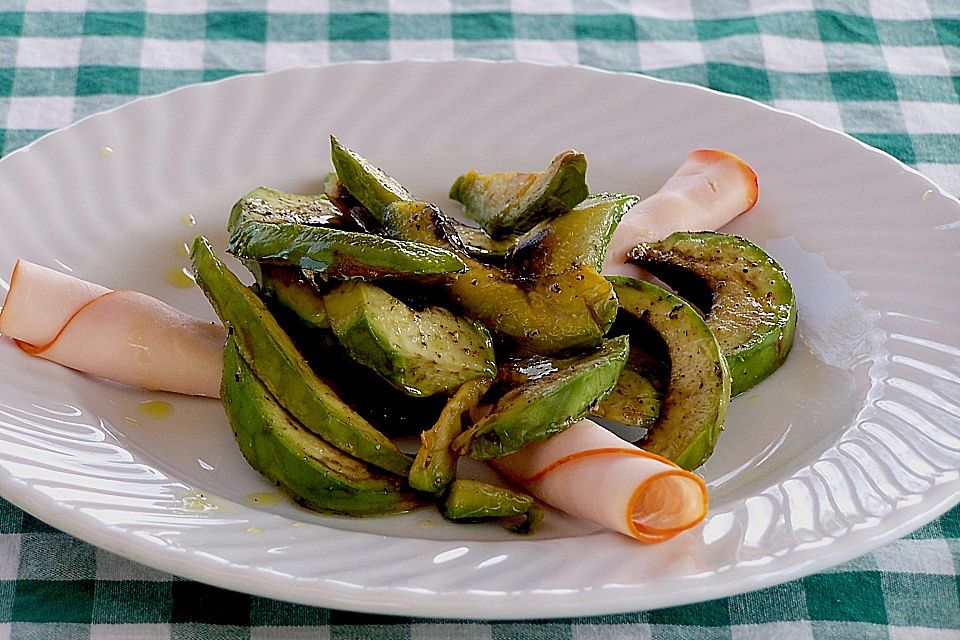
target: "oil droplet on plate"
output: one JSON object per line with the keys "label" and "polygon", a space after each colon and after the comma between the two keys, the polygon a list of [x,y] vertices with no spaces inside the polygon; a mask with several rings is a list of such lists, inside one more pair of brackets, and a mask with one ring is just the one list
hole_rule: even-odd
{"label": "oil droplet on plate", "polygon": [[428,519],[423,519],[418,522],[418,526],[425,529],[429,529],[434,527],[434,522]]}
{"label": "oil droplet on plate", "polygon": [[196,225],[196,221],[193,215],[187,214],[181,214],[180,219],[181,223],[185,226],[192,226]]}
{"label": "oil droplet on plate", "polygon": [[221,507],[210,497],[201,492],[192,492],[180,498],[184,508],[191,511],[210,511],[217,510]]}
{"label": "oil droplet on plate", "polygon": [[196,283],[194,276],[185,268],[175,268],[170,270],[164,275],[167,283],[175,287],[184,289],[193,287]]}
{"label": "oil droplet on plate", "polygon": [[140,425],[140,421],[130,416],[124,416],[123,419],[126,423],[134,426],[138,426]]}
{"label": "oil droplet on plate", "polygon": [[278,492],[261,492],[259,493],[253,493],[244,497],[244,502],[251,505],[266,505],[268,506],[278,504],[283,499],[283,495]]}
{"label": "oil droplet on plate", "polygon": [[184,258],[188,258],[190,254],[190,248],[186,241],[178,244],[176,248],[176,252],[178,256]]}
{"label": "oil droplet on plate", "polygon": [[921,201],[925,202],[929,201],[934,194],[934,190],[926,190],[921,197]]}
{"label": "oil droplet on plate", "polygon": [[291,526],[297,528],[303,528],[307,526],[307,523],[299,521],[296,521],[292,522]]}
{"label": "oil droplet on plate", "polygon": [[173,413],[173,408],[171,404],[165,401],[155,400],[146,400],[139,403],[139,407],[140,413],[151,418],[164,418],[169,416]]}
{"label": "oil droplet on plate", "polygon": [[110,157],[114,154],[114,150],[108,146],[104,146],[99,149],[99,154],[104,157]]}
{"label": "oil droplet on plate", "polygon": [[245,531],[250,534],[256,535],[262,533],[262,529],[258,527],[254,526],[250,526],[252,527],[248,527]]}

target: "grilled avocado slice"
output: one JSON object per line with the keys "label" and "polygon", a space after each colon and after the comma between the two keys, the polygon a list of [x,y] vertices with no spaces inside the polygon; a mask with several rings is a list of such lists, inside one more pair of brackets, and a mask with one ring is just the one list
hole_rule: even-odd
{"label": "grilled avocado slice", "polygon": [[393,443],[340,400],[329,386],[317,376],[259,297],[241,283],[216,256],[205,238],[198,236],[194,241],[191,257],[198,283],[221,319],[235,338],[239,349],[257,376],[277,399],[279,403],[307,428],[334,446],[355,457],[405,477],[412,462]]}
{"label": "grilled avocado slice", "polygon": [[530,496],[509,489],[470,479],[457,479],[452,484],[441,506],[441,511],[446,518],[456,522],[475,522],[495,519],[500,521],[501,526],[515,533],[526,534],[530,533],[542,522],[543,511]]}
{"label": "grilled avocado slice", "polygon": [[260,187],[240,199],[232,209],[229,225],[230,239],[227,250],[243,260],[296,266],[326,274],[336,278],[441,277],[464,271],[465,265],[455,254],[441,247],[390,239],[364,232],[344,230],[329,225],[333,222],[343,220],[337,208],[325,195],[303,196]]}
{"label": "grilled avocado slice", "polygon": [[[486,327],[507,337],[521,349],[531,353],[553,354],[575,349],[586,349],[597,346],[616,318],[617,304],[612,286],[592,266],[584,265],[572,268],[561,273],[532,278],[516,278],[504,270],[461,255],[468,267],[465,273],[457,275],[448,288],[449,295],[471,316],[482,322]],[[444,244],[449,234],[443,214],[432,204],[414,201],[392,203],[384,211],[384,225],[389,231],[402,238]]]}
{"label": "grilled avocado slice", "polygon": [[630,367],[629,361],[622,372],[615,387],[608,396],[601,401],[592,415],[632,427],[649,428],[655,424],[660,414],[662,399],[662,394],[651,378]]}
{"label": "grilled avocado slice", "polygon": [[370,283],[359,281],[349,281],[339,285],[324,297],[324,304],[329,321],[335,335],[353,359],[369,367],[397,388],[412,396],[424,396],[450,392],[470,380],[478,378],[493,378],[497,372],[491,336],[485,328],[442,307],[434,306],[418,311],[411,308],[384,290]]}
{"label": "grilled avocado slice", "polygon": [[613,389],[628,357],[629,342],[626,336],[604,341],[601,347],[584,355],[552,361],[550,366],[535,375],[530,375],[528,382],[507,392],[498,400],[489,414],[456,439],[454,446],[477,460],[503,457],[519,450],[528,443],[544,440],[565,429],[576,420],[584,416]]}
{"label": "grilled avocado slice", "polygon": [[310,432],[280,406],[242,357],[233,336],[229,337],[225,349],[221,395],[224,407],[241,452],[253,468],[289,491],[297,501],[316,511],[351,516],[376,516],[407,511],[422,503],[399,477],[378,471],[353,458]]}
{"label": "grilled avocado slice", "polygon": [[500,238],[493,238],[481,229],[472,227],[458,221],[451,219],[454,228],[461,242],[469,255],[483,262],[501,264],[508,253],[514,246],[518,237],[513,235]]}
{"label": "grilled avocado slice", "polygon": [[274,302],[293,313],[306,327],[314,329],[330,329],[330,324],[323,305],[323,296],[310,274],[298,268],[286,267],[265,264],[259,266],[258,291],[262,297]]}
{"label": "grilled avocado slice", "polygon": [[420,446],[408,478],[410,486],[420,490],[434,493],[442,490],[455,478],[458,454],[451,446],[452,442],[462,431],[462,421],[463,415],[474,409],[491,385],[492,380],[477,379],[466,383],[450,398],[432,427],[422,432]]}
{"label": "grilled avocado slice", "polygon": [[606,248],[621,217],[641,199],[637,196],[618,194],[597,194],[589,197],[571,210],[542,222],[518,238],[506,256],[506,264],[522,274],[540,275],[561,273],[566,270],[586,265],[598,271],[602,269]]}
{"label": "grilled avocado slice", "polygon": [[[639,244],[630,254],[632,260],[672,286],[677,282],[676,275],[692,274],[710,289],[703,305],[707,322],[720,344],[731,372],[733,396],[747,390],[768,376],[783,363],[791,348],[797,319],[797,303],[792,287],[780,265],[757,245],[737,236],[712,232],[677,232],[660,242]],[[674,287],[684,293],[682,285],[678,284]]]}
{"label": "grilled avocado slice", "polygon": [[436,206],[415,200],[399,183],[353,151],[343,146],[334,137],[330,156],[343,186],[376,217],[389,237],[451,249],[467,266],[467,270],[455,277],[448,292],[468,313],[489,328],[506,336],[522,348],[531,352],[552,354],[573,349],[584,349],[596,346],[615,320],[617,307],[612,287],[593,267],[586,265],[555,275],[539,278],[516,279],[504,270],[484,264],[469,256],[453,224]]}
{"label": "grilled avocado slice", "polygon": [[352,150],[340,143],[335,137],[331,135],[331,160],[339,180],[352,196],[358,200],[377,220],[382,222],[384,210],[388,204],[399,201],[408,201],[414,199],[408,190],[393,178]]}
{"label": "grilled avocado slice", "polygon": [[556,216],[573,208],[586,198],[589,192],[585,179],[587,164],[585,156],[580,152],[569,150],[558,155],[545,171],[529,173],[497,173],[482,175],[472,170],[457,178],[451,188],[449,197],[465,205],[467,215],[475,221],[494,238],[525,232],[542,220]]}
{"label": "grilled avocado slice", "polygon": [[666,344],[670,362],[669,382],[663,397],[659,416],[639,445],[649,451],[670,459],[682,468],[690,470],[700,466],[713,451],[723,423],[730,397],[730,374],[719,345],[710,329],[695,309],[682,299],[651,283],[624,277],[609,277],[614,286],[622,309],[657,332]]}

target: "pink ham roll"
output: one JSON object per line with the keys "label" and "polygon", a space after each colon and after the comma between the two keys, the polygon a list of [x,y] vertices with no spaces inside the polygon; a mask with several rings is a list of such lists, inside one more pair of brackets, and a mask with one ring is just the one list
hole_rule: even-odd
{"label": "pink ham roll", "polygon": [[7,296],[0,314],[0,333],[14,339],[23,351],[74,369],[119,382],[154,390],[218,397],[222,365],[222,350],[226,335],[223,326],[189,316],[147,295],[132,291],[113,291],[60,272],[21,260],[15,266]]}
{"label": "pink ham roll", "polygon": [[696,525],[707,515],[708,501],[706,487],[701,477],[678,467],[670,461],[633,446],[594,422],[584,419],[545,441],[528,445],[515,454],[490,462],[510,480],[524,487],[538,498],[564,512],[586,519],[644,542],[662,542]]}
{"label": "pink ham roll", "polygon": [[643,200],[625,215],[617,227],[608,247],[603,270],[603,274],[643,277],[643,272],[627,262],[627,253],[639,243],[661,240],[678,231],[714,231],[754,206],[758,197],[758,185],[756,173],[738,156],[724,151],[701,149],[690,153],[685,161],[656,193]]}

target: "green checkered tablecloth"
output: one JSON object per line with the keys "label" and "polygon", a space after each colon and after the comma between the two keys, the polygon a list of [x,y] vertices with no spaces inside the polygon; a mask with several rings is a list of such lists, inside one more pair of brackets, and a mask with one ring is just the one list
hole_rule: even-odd
{"label": "green checkered tablecloth", "polygon": [[[960,191],[960,1],[854,0],[633,0],[500,1],[336,0],[138,0],[0,0],[0,144],[6,154],[45,132],[140,96],[239,73],[351,60],[485,58],[586,65],[686,81],[760,100],[849,133],[921,170],[954,194]],[[468,623],[364,615],[288,604],[224,591],[151,570],[101,551],[51,528],[0,499],[0,638],[604,638],[890,638],[944,640],[960,636],[960,507],[902,540],[828,571],[762,591],[691,606],[616,616],[516,623]]]}

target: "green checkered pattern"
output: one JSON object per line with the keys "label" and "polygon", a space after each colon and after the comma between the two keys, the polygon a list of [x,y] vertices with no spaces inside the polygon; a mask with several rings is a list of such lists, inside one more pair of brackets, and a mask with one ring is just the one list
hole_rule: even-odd
{"label": "green checkered pattern", "polygon": [[[352,60],[485,58],[580,64],[686,81],[757,99],[847,132],[921,170],[954,195],[960,191],[960,4],[957,0],[850,0],[846,2],[819,0],[565,0],[443,0],[260,0],[0,0],[0,145],[6,154],[50,130],[139,96],[240,73]],[[627,615],[516,623],[470,623],[362,615],[289,604],[227,592],[153,571],[99,550],[51,528],[0,500],[0,638],[486,638],[825,638],[960,639],[960,507],[908,537],[832,570],[762,591],[696,605]]]}

